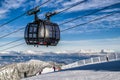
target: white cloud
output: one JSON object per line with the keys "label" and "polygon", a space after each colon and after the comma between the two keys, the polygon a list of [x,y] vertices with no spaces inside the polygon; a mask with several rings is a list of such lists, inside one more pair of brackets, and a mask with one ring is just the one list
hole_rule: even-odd
{"label": "white cloud", "polygon": [[[85,45],[90,42],[91,43],[100,42],[113,42],[111,41],[116,42],[120,40],[120,37],[115,37],[117,38],[112,38],[102,39],[98,39],[86,40],[82,40],[70,41],[61,41],[61,43],[65,44],[68,43],[66,44],[76,43],[74,44],[81,43],[87,43]],[[120,45],[120,42],[118,42],[119,43]],[[100,43],[98,43],[98,44],[99,44]]]}
{"label": "white cloud", "polygon": [[39,0],[35,0],[36,3],[39,3],[41,1]]}
{"label": "white cloud", "polygon": [[[80,4],[66,11],[65,12],[65,13],[79,11],[83,10],[96,9],[107,6],[120,2],[119,0],[114,1],[116,0],[85,0],[86,2]],[[56,3],[60,0],[55,1],[53,0],[49,5],[48,7],[55,7],[53,8],[57,7],[57,10],[55,11],[59,11],[58,12],[63,10],[71,6],[72,5],[81,1],[85,1],[83,0],[75,0],[63,1],[65,2],[61,1],[60,3]],[[61,6],[56,6],[59,5]]]}
{"label": "white cloud", "polygon": [[14,9],[19,8],[24,1],[25,0],[5,0],[3,4],[3,6],[7,9]]}
{"label": "white cloud", "polygon": [[[4,27],[0,28],[0,37],[2,37],[8,34],[11,34],[1,39],[0,40],[1,41],[4,39],[15,38],[19,38],[24,36],[24,29],[21,30],[12,34],[9,33],[11,33],[18,30],[18,27],[20,28],[24,28],[24,26],[19,26],[15,27],[17,26],[13,26],[5,25]],[[8,41],[10,40],[5,40]]]}
{"label": "white cloud", "polygon": [[24,0],[3,0],[5,1],[1,3],[3,4],[0,5],[2,5],[0,9],[0,19],[7,17],[5,15],[9,12],[10,12],[11,9],[16,9],[20,7],[21,7],[21,5],[26,1]]}
{"label": "white cloud", "polygon": [[69,6],[78,2],[83,1],[85,0],[70,0],[70,1],[63,3],[63,5],[64,7]]}
{"label": "white cloud", "polygon": [[111,10],[108,9],[101,12],[111,12],[116,11],[120,11],[120,9],[118,8],[114,9],[109,9]]}
{"label": "white cloud", "polygon": [[4,9],[0,9],[0,14],[3,14],[7,12],[8,11]]}
{"label": "white cloud", "polygon": [[72,50],[76,49],[80,49],[78,50],[83,49],[99,49],[99,50],[103,49],[107,49],[120,50],[120,44],[119,40],[120,42],[120,37],[116,38],[112,38],[106,39],[99,39],[85,40],[81,40],[77,41],[79,40],[75,41],[61,41],[61,45],[65,46],[64,47],[63,50],[64,48],[69,50],[74,49]]}
{"label": "white cloud", "polygon": [[[67,50],[79,50],[83,49],[87,50],[85,49],[89,50],[87,49],[92,50],[99,50],[104,49],[111,50],[120,51],[120,44],[119,40],[120,42],[120,37],[116,37],[118,38],[114,38],[102,39],[97,39],[87,40],[83,40],[69,41],[71,40],[67,41],[60,41],[58,45],[54,47],[49,46],[48,48],[47,46],[47,51],[46,50],[46,46],[39,46],[39,48],[36,48],[36,47],[24,44],[24,45],[16,47],[17,48],[10,49],[7,51],[11,51],[11,50],[15,51],[15,50],[19,51],[23,50],[21,51],[28,50],[33,50],[37,51],[41,50],[47,52],[51,51],[55,52],[58,51],[62,50],[60,51]],[[19,42],[23,42],[25,41],[22,41],[14,43],[14,45],[21,43]],[[10,46],[6,46],[9,47],[13,45],[8,45]]]}
{"label": "white cloud", "polygon": [[[111,16],[104,18],[100,20],[89,23],[88,24],[79,26],[69,30],[64,33],[69,33],[69,34],[73,33],[71,34],[75,33],[73,34],[79,33],[94,32],[96,32],[97,30],[97,32],[102,30],[106,30],[107,31],[114,28],[120,28],[120,23],[119,25],[120,18],[117,16],[119,16],[119,12],[118,14],[115,14]],[[61,30],[63,30],[67,28],[73,27],[79,24],[85,23],[95,19],[106,15],[107,14],[102,14],[104,15],[93,15],[81,18],[72,22],[66,24],[61,26]],[[70,19],[66,21],[72,20]]]}
{"label": "white cloud", "polygon": [[2,19],[6,17],[6,14],[9,10],[1,8],[0,9],[0,19]]}
{"label": "white cloud", "polygon": [[[120,2],[119,0],[114,1],[116,0],[89,0],[91,1],[88,0],[88,1],[84,3],[72,8],[73,9],[68,10],[68,12],[78,11],[83,10],[94,9],[103,7],[107,6]],[[63,4],[64,8],[65,7],[67,6]],[[71,3],[73,3],[72,1]]]}

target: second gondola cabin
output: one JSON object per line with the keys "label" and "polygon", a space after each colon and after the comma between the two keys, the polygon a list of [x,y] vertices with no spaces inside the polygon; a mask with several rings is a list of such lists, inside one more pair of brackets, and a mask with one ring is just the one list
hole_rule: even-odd
{"label": "second gondola cabin", "polygon": [[52,46],[56,46],[58,43],[60,39],[60,31],[59,26],[55,23],[50,22],[50,20],[45,20],[37,19],[36,13],[34,13],[35,15],[35,21],[31,23],[30,23],[26,26],[25,33],[25,37],[24,35],[25,40],[28,45],[39,45]]}

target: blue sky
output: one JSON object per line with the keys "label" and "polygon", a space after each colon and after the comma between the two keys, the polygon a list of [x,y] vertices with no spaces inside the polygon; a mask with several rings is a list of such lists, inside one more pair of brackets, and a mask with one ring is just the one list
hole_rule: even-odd
{"label": "blue sky", "polygon": [[[57,46],[53,47],[49,47],[41,46],[37,48],[38,47],[30,46],[25,44],[15,48],[7,50],[9,51],[13,50],[18,51],[30,50],[45,51],[54,51],[71,50],[90,49],[96,50],[107,49],[111,49],[116,51],[120,51],[120,13],[118,13],[111,16],[95,22],[87,24],[87,25],[80,26],[61,33],[61,40]],[[91,12],[99,9],[103,7],[111,5],[120,2],[120,0],[84,0],[87,1],[83,3],[64,12],[59,14],[52,17],[51,21],[59,24],[65,21],[87,14]],[[46,1],[47,0],[0,0],[0,25],[9,20],[16,17],[17,16],[34,7]],[[55,11],[60,11],[82,0],[51,0],[51,1],[41,7],[41,12],[38,13],[39,18],[44,19],[44,15],[46,12]],[[120,11],[120,4],[112,6],[108,9],[104,10],[97,13],[74,21],[60,26],[61,31],[62,30],[76,25],[82,23],[86,22],[92,19],[100,17],[111,13],[114,12]],[[4,35],[27,25],[27,23],[32,22],[33,20],[33,16],[29,16],[25,15],[17,20],[0,28],[0,36]],[[7,37],[0,39],[0,43],[1,45],[15,40],[23,37],[24,35],[24,30],[20,31]],[[25,41],[23,40],[3,47],[0,47],[0,50],[4,49],[9,47],[20,43]]]}

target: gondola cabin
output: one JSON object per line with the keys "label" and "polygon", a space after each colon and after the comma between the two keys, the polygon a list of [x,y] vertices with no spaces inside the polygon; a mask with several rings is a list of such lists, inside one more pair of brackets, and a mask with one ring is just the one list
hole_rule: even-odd
{"label": "gondola cabin", "polygon": [[49,46],[47,45],[56,46],[57,45],[60,39],[60,32],[59,27],[56,23],[52,23],[48,21],[39,20],[39,21],[31,23],[30,23],[26,26],[25,33],[25,40],[28,45],[46,45]]}
{"label": "gondola cabin", "polygon": [[56,46],[58,43],[60,39],[60,31],[59,26],[55,23],[50,22],[50,20],[47,20],[35,19],[35,21],[31,23],[28,23],[25,30],[25,37],[24,35],[25,40],[28,45],[39,45],[52,46]]}

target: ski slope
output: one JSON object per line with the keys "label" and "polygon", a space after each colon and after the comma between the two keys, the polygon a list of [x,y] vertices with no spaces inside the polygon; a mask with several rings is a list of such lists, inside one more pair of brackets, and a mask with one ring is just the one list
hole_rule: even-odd
{"label": "ski slope", "polygon": [[63,70],[59,72],[56,72],[44,74],[28,78],[24,79],[21,80],[120,80],[120,60],[116,61],[113,61],[101,63],[94,64],[84,65],[86,66],[81,66],[73,68]]}

